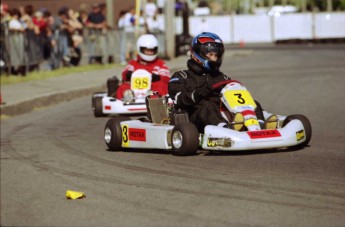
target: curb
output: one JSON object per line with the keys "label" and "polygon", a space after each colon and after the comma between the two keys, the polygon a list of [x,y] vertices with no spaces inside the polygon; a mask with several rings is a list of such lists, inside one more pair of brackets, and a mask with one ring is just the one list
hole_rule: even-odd
{"label": "curb", "polygon": [[0,114],[1,118],[23,114],[40,108],[46,107],[57,104],[77,98],[89,95],[95,92],[106,89],[105,85],[97,86],[93,87],[74,90],[63,92],[58,93],[45,96],[22,102],[18,103],[8,106],[1,106],[1,112]]}

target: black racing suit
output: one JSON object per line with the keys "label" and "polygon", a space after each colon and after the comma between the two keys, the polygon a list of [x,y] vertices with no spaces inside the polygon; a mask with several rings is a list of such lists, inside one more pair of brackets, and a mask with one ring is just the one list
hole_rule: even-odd
{"label": "black racing suit", "polygon": [[[212,86],[217,84],[226,83],[225,81],[230,80],[230,78],[219,71],[213,72],[208,72],[192,60],[190,59],[187,63],[188,70],[176,71],[171,78],[168,87],[169,95],[175,102],[177,107],[187,111],[191,122],[198,128],[199,132],[203,132],[206,125],[217,125],[220,123],[228,123],[221,114],[219,104],[220,104],[219,91],[212,90]],[[201,93],[208,93],[207,97]],[[212,93],[207,92],[211,89]]]}

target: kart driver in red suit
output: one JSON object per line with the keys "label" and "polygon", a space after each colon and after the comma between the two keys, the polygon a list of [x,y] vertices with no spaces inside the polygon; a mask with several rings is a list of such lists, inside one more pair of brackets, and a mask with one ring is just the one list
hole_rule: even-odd
{"label": "kart driver in red suit", "polygon": [[146,69],[152,76],[152,80],[151,91],[157,91],[159,95],[163,96],[168,94],[168,85],[170,78],[170,72],[168,68],[163,60],[157,57],[158,53],[158,42],[155,36],[151,34],[145,34],[140,36],[137,42],[137,47],[138,55],[136,60],[131,60],[125,68],[122,73],[122,79],[123,83],[119,87],[116,93],[116,99],[122,99],[125,91],[130,89],[130,82],[132,73],[136,70],[141,69]]}

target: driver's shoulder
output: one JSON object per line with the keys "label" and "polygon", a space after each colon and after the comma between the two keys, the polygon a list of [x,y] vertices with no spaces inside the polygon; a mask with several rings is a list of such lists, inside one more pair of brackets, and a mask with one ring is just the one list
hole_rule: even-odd
{"label": "driver's shoulder", "polygon": [[189,75],[188,70],[179,70],[181,71],[176,71],[173,75],[172,77],[177,77],[183,79],[187,79],[188,77],[188,73]]}

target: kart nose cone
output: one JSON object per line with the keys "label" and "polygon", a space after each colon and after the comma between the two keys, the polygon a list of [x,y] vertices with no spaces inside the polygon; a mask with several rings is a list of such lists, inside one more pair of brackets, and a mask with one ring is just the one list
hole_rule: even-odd
{"label": "kart nose cone", "polygon": [[175,148],[180,148],[182,145],[183,140],[183,136],[182,136],[181,132],[177,131],[175,131],[172,137],[172,142]]}
{"label": "kart nose cone", "polygon": [[106,128],[104,134],[104,138],[106,143],[109,144],[111,140],[111,134],[112,134],[110,129],[108,128]]}

